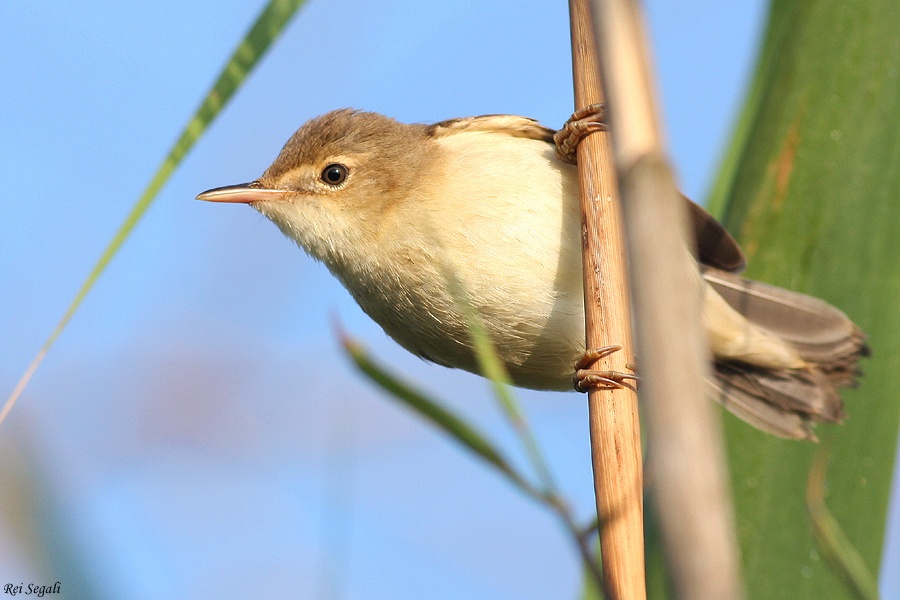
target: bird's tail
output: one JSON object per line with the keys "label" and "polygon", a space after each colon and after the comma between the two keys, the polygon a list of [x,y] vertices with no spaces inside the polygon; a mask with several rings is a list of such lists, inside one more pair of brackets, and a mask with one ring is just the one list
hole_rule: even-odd
{"label": "bird's tail", "polygon": [[810,425],[818,421],[840,422],[845,415],[838,391],[841,387],[856,386],[856,378],[862,374],[857,365],[858,359],[869,354],[864,334],[844,313],[822,300],[707,267],[703,274],[705,279],[726,302],[749,321],[784,340],[807,364],[805,368],[773,370],[734,361],[716,361],[712,385],[717,400],[733,413],[761,430],[786,438],[816,440]]}

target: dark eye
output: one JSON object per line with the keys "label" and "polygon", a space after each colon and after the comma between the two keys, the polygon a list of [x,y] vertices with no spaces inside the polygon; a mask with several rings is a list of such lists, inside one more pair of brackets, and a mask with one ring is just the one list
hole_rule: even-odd
{"label": "dark eye", "polygon": [[321,174],[321,180],[326,183],[333,186],[339,185],[345,181],[348,175],[348,169],[344,165],[338,164],[330,164],[324,168]]}

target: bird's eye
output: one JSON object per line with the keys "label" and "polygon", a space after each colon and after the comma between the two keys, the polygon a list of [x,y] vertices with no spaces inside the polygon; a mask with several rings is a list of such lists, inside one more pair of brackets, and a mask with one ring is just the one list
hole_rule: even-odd
{"label": "bird's eye", "polygon": [[327,184],[333,186],[337,186],[344,182],[348,175],[348,170],[346,166],[339,164],[330,164],[324,168],[321,174],[321,180]]}

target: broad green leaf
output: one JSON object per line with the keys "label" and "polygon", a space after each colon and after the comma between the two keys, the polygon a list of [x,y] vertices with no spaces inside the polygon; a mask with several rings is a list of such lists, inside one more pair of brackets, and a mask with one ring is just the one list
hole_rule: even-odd
{"label": "broad green leaf", "polygon": [[[776,0],[773,4],[754,83],[710,205],[721,208],[725,223],[742,243],[748,255],[750,277],[822,297],[845,311],[869,334],[873,357],[864,362],[860,388],[843,393],[849,417],[844,425],[821,425],[817,433],[830,450],[824,501],[861,560],[873,574],[879,572],[900,413],[900,380],[896,375],[900,358],[900,201],[900,90],[900,4],[893,0]],[[751,598],[855,598],[853,590],[821,555],[807,511],[804,490],[817,445],[773,438],[725,416],[745,579]]]}
{"label": "broad green leaf", "polygon": [[188,123],[165,159],[88,275],[69,307],[28,368],[0,412],[1,424],[34,372],[50,348],[67,325],[99,277],[116,254],[169,178],[196,142],[234,94],[305,0],[271,0],[236,49],[201,105]]}

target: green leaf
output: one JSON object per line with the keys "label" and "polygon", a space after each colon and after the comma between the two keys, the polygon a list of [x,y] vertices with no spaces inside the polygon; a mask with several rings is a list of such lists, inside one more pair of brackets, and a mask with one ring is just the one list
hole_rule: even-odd
{"label": "green leaf", "polygon": [[305,0],[271,0],[234,52],[201,105],[186,126],[170,151],[83,283],[69,307],[28,368],[0,412],[1,424],[47,352],[67,325],[99,277],[122,246],[168,179],[209,125],[221,111],[287,24]]}
{"label": "green leaf", "polygon": [[477,313],[468,305],[469,327],[477,360],[482,374],[491,381],[497,399],[506,416],[516,433],[543,488],[543,494],[557,494],[556,484],[543,453],[529,425],[525,414],[511,389],[511,380]]}
{"label": "green leaf", "polygon": [[342,335],[342,344],[355,365],[370,379],[393,397],[437,426],[463,446],[496,468],[526,494],[544,501],[544,497],[524,478],[489,440],[473,426],[423,393],[400,380],[375,363],[358,343]]}
{"label": "green leaf", "polygon": [[[818,296],[841,308],[871,335],[872,358],[864,362],[860,389],[845,392],[847,424],[819,426],[818,436],[829,443],[832,455],[826,483],[827,501],[834,518],[871,572],[879,571],[900,417],[900,380],[896,375],[900,358],[900,243],[900,203],[896,199],[900,185],[900,108],[900,6],[895,0],[778,0],[774,2],[752,90],[710,205],[724,208],[724,222],[743,244],[751,264],[747,276]],[[745,578],[751,598],[852,598],[855,592],[819,553],[804,501],[804,488],[816,448],[815,444],[782,440],[760,433],[728,416],[726,425]]]}
{"label": "green leaf", "polygon": [[438,246],[442,274],[458,309],[466,320],[476,360],[481,374],[491,382],[497,400],[501,409],[516,433],[523,447],[543,489],[538,494],[544,501],[557,495],[555,482],[539,445],[528,424],[525,414],[511,390],[511,379],[491,340],[480,315],[473,304],[464,282],[459,276],[460,270],[442,247]]}

